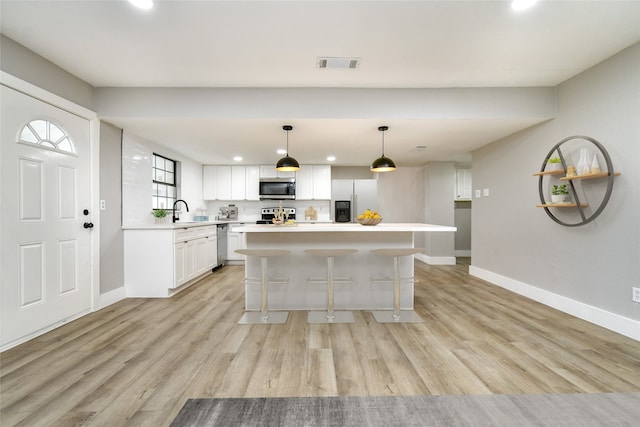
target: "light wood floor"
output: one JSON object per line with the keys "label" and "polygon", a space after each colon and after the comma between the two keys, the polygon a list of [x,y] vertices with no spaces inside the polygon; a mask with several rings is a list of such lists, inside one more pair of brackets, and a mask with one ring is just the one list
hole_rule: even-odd
{"label": "light wood floor", "polygon": [[355,312],[355,325],[307,325],[305,312],[294,312],[286,325],[236,325],[243,312],[242,267],[228,266],[171,299],[127,299],[1,354],[1,426],[105,425],[168,426],[188,397],[204,397],[480,394],[633,392],[640,392],[640,343],[549,308],[467,275],[467,264],[452,266],[429,266],[416,261],[416,274],[422,282],[416,285],[416,309],[426,322],[418,324],[377,324],[369,312]]}

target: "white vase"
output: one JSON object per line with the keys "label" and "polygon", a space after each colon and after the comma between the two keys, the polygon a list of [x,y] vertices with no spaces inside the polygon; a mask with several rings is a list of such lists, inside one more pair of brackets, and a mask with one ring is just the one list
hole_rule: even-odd
{"label": "white vase", "polygon": [[601,172],[600,169],[598,160],[596,154],[594,154],[592,162],[591,161],[590,172],[592,174],[597,174]]}
{"label": "white vase", "polygon": [[576,171],[577,175],[586,175],[590,173],[591,169],[591,165],[589,159],[589,152],[587,148],[582,148],[580,151],[580,155],[579,160],[576,166]]}

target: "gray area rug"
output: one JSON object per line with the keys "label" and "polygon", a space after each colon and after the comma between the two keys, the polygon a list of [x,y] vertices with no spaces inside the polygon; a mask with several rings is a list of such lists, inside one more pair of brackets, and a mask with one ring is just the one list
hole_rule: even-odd
{"label": "gray area rug", "polygon": [[479,396],[398,396],[376,397],[310,397],[288,398],[233,398],[189,399],[172,423],[172,427],[195,426],[399,426],[552,426],[634,426],[640,426],[640,393],[608,393],[602,394],[485,395]]}

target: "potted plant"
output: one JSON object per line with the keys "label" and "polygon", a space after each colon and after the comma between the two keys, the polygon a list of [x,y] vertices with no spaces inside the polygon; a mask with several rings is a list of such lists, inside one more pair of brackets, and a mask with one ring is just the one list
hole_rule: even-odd
{"label": "potted plant", "polygon": [[562,169],[562,165],[561,160],[558,156],[550,158],[547,162],[549,171],[550,170],[560,170]]}
{"label": "potted plant", "polygon": [[164,209],[153,209],[152,213],[155,219],[155,222],[159,224],[165,222],[165,219],[167,215],[167,211]]}
{"label": "potted plant", "polygon": [[566,184],[563,184],[559,185],[553,185],[552,187],[551,194],[552,192],[551,199],[552,203],[561,203],[565,201],[566,197],[569,193],[568,192],[567,186]]}

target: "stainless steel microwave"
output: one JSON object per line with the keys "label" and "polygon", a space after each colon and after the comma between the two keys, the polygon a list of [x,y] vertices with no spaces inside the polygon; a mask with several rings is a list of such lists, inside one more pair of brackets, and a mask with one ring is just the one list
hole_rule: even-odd
{"label": "stainless steel microwave", "polygon": [[290,200],[295,199],[295,178],[261,178],[259,184],[259,196],[261,200]]}

